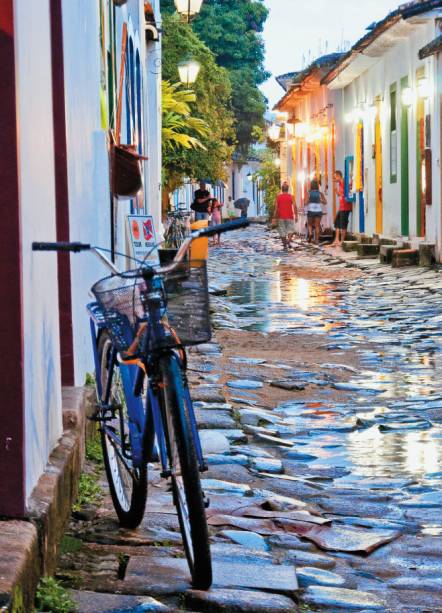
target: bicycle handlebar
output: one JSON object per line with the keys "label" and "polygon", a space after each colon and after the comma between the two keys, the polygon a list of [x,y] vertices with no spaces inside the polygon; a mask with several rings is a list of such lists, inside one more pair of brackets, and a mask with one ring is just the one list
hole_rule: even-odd
{"label": "bicycle handlebar", "polygon": [[[208,237],[225,232],[246,227],[250,225],[250,221],[246,219],[238,219],[231,222],[225,223],[194,231],[182,244],[173,262],[167,266],[159,268],[153,267],[154,272],[159,274],[172,271],[183,259],[189,248],[192,241],[202,237]],[[77,253],[83,251],[92,251],[114,274],[122,274],[112,262],[105,257],[100,248],[79,242],[32,242],[32,251],[53,251],[72,252]]]}
{"label": "bicycle handlebar", "polygon": [[91,249],[91,245],[78,242],[32,242],[32,251],[57,251],[74,252],[87,251]]}
{"label": "bicycle handlebar", "polygon": [[209,237],[218,234],[247,227],[250,225],[250,221],[247,219],[240,219],[208,227],[207,229],[203,229],[198,232],[198,237]]}

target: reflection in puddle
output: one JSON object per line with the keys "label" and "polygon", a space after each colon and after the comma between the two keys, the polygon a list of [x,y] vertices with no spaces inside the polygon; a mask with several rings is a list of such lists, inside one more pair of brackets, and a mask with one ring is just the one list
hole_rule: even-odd
{"label": "reflection in puddle", "polygon": [[267,332],[280,331],[293,331],[314,326],[317,332],[326,332],[340,326],[341,322],[334,322],[326,321],[333,309],[338,303],[339,298],[327,284],[296,276],[289,272],[276,269],[271,269],[266,271],[262,271],[258,278],[250,278],[232,282],[227,289],[227,295],[233,305],[239,305],[235,310],[241,329]]}
{"label": "reflection in puddle", "polygon": [[435,440],[430,432],[404,432],[383,434],[376,425],[366,430],[353,432],[348,435],[348,459],[356,468],[356,474],[366,477],[372,477],[384,474],[407,476],[418,478],[423,478],[427,475],[436,472],[442,461],[442,449],[439,441]]}

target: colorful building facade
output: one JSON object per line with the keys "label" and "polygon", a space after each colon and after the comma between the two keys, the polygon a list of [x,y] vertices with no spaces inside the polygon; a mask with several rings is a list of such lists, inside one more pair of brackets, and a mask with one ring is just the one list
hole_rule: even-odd
{"label": "colorful building facade", "polygon": [[[126,252],[126,214],[135,210],[152,215],[156,223],[160,218],[160,42],[155,24],[159,18],[159,2],[96,0],[75,3],[70,0],[3,0],[0,12],[0,81],[3,89],[0,104],[0,177],[3,188],[0,197],[2,223],[0,227],[0,281],[3,288],[1,350],[7,361],[0,374],[0,387],[3,397],[0,425],[0,515],[20,517],[26,514],[27,502],[62,434],[62,386],[83,386],[87,373],[94,372],[85,306],[91,284],[107,271],[92,257],[35,253],[30,249],[33,241],[76,240]],[[121,143],[132,143],[150,160],[143,165],[143,188],[135,200],[116,199],[111,192],[109,156],[109,129],[115,129],[117,101],[121,99]],[[122,31],[128,32],[123,46]],[[123,47],[127,61],[122,62]]]}
{"label": "colorful building facade", "polygon": [[442,7],[438,0],[416,0],[402,5],[381,21],[369,27],[368,33],[345,54],[320,58],[305,70],[277,78],[286,92],[275,109],[286,114],[285,135],[281,142],[282,161],[287,160],[286,173],[299,204],[305,200],[306,184],[313,177],[318,178],[328,200],[326,225],[331,224],[338,204],[329,179],[337,168],[345,175],[345,198],[354,204],[349,227],[353,232],[402,239],[416,248],[421,241],[435,244],[435,257],[439,262],[442,258],[441,170],[441,103],[442,99],[441,40]]}

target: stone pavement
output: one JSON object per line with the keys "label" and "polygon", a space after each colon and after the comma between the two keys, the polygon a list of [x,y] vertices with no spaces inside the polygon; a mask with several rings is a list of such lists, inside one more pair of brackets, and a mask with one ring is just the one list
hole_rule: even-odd
{"label": "stone pavement", "polygon": [[72,521],[57,572],[72,588],[81,612],[140,611],[239,611],[250,612],[334,611],[442,612],[442,486],[442,400],[441,367],[442,275],[436,271],[416,268],[395,270],[370,260],[343,262],[340,255],[299,243],[294,253],[282,254],[277,238],[261,226],[228,237],[222,247],[213,251],[210,260],[213,321],[217,329],[215,342],[191,350],[189,377],[210,470],[203,477],[204,488],[210,498],[208,513],[214,563],[214,586],[207,594],[191,590],[175,513],[167,488],[152,465],[148,509],[139,531],[119,530],[108,496],[96,513],[83,521]]}

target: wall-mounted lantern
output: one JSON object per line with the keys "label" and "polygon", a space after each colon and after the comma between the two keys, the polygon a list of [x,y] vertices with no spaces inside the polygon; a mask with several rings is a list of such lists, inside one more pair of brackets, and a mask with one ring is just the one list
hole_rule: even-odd
{"label": "wall-mounted lantern", "polygon": [[267,133],[270,140],[275,141],[279,140],[280,136],[280,126],[276,124],[272,124],[268,129]]}
{"label": "wall-mounted lantern", "polygon": [[197,61],[192,58],[188,58],[178,64],[178,69],[180,81],[187,86],[188,86],[196,82],[201,66]]}
{"label": "wall-mounted lantern", "polygon": [[248,181],[251,182],[253,181],[253,174],[249,171],[247,175],[246,176]]}
{"label": "wall-mounted lantern", "polygon": [[203,0],[174,0],[175,6],[178,13],[188,22],[189,22],[200,12]]}

